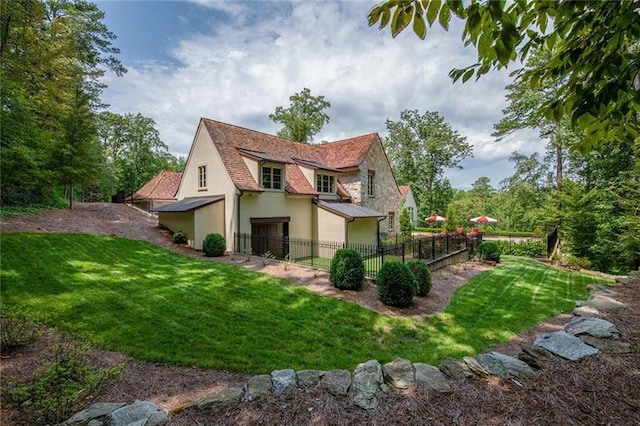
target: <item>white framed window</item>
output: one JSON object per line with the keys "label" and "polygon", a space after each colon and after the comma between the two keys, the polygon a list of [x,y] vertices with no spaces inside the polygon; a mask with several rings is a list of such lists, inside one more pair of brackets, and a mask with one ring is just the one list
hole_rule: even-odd
{"label": "white framed window", "polygon": [[198,166],[198,190],[206,190],[207,188],[207,172],[206,165],[200,165],[202,166]]}
{"label": "white framed window", "polygon": [[388,225],[388,230],[389,232],[394,231],[395,221],[395,212],[389,212],[388,215],[388,221],[387,219]]}
{"label": "white framed window", "polygon": [[335,193],[335,177],[331,175],[326,175],[318,174],[316,177],[316,191],[323,193]]}
{"label": "white framed window", "polygon": [[368,171],[367,182],[367,195],[370,199],[371,198],[375,197],[375,171],[370,170]]}
{"label": "white framed window", "polygon": [[408,206],[407,209],[412,222],[415,222],[414,209],[412,206]]}
{"label": "white framed window", "polygon": [[282,169],[277,167],[266,166],[262,166],[261,174],[262,182],[262,187],[265,189],[270,189],[279,190],[283,189]]}

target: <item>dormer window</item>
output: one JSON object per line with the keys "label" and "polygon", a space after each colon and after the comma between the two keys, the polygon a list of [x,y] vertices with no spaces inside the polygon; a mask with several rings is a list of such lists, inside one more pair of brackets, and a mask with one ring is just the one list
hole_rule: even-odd
{"label": "dormer window", "polygon": [[283,189],[282,178],[282,169],[277,167],[266,166],[262,166],[261,172],[262,182],[262,188],[267,189],[279,190]]}
{"label": "dormer window", "polygon": [[322,193],[335,193],[335,177],[331,175],[326,175],[318,174],[316,178],[316,191]]}

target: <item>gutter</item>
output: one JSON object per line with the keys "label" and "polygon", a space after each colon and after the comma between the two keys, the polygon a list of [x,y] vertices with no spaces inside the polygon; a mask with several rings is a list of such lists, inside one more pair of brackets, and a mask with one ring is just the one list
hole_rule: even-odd
{"label": "gutter", "polygon": [[356,218],[355,217],[351,217],[350,219],[345,222],[345,245],[348,245],[349,243],[349,236],[348,227],[349,223],[354,222]]}
{"label": "gutter", "polygon": [[[237,230],[236,232],[238,240],[238,245],[237,249],[240,250],[240,217],[241,219],[240,211],[240,207],[241,203],[240,200],[245,191],[238,189],[237,200],[237,222],[236,226]],[[237,251],[240,252],[242,251]]]}
{"label": "gutter", "polygon": [[380,228],[380,224],[382,221],[387,219],[387,216],[385,216],[383,217],[377,221],[377,234],[378,250],[382,249],[381,248]]}

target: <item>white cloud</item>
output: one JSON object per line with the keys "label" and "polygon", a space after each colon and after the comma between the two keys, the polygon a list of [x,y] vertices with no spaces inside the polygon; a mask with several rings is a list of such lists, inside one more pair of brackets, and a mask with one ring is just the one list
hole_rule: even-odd
{"label": "white cloud", "polygon": [[[475,54],[472,49],[464,49],[459,37],[460,30],[452,27],[450,35],[434,27],[426,42],[418,39],[409,30],[392,40],[389,32],[367,27],[366,15],[374,2],[323,2],[301,1],[290,4],[280,2],[263,4],[198,0],[198,4],[226,13],[226,18],[181,40],[172,51],[166,53],[181,65],[172,68],[157,62],[128,63],[129,73],[123,78],[106,77],[105,100],[114,112],[139,112],[154,119],[163,139],[174,154],[187,155],[199,117],[206,117],[266,132],[275,132],[280,128],[267,117],[279,105],[287,105],[289,96],[307,86],[314,95],[322,95],[331,102],[330,121],[316,140],[333,140],[373,132],[386,134],[385,119],[397,120],[401,111],[407,109],[439,111],[453,127],[475,145],[475,159],[469,172],[488,161],[503,161],[513,150],[525,148],[531,135],[526,135],[526,140],[516,138],[496,144],[490,134],[504,107],[504,86],[510,81],[506,72],[488,75],[475,82],[453,84],[448,76],[450,68],[466,66],[474,62]],[[466,185],[465,174],[455,171],[448,177],[455,186]]]}

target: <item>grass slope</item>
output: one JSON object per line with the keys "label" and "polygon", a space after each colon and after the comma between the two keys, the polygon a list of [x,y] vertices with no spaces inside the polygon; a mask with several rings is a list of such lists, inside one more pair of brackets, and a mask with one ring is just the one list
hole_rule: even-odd
{"label": "grass slope", "polygon": [[422,321],[386,317],[345,301],[320,296],[286,281],[229,265],[191,259],[143,242],[117,238],[67,234],[6,234],[1,236],[1,300],[8,308],[25,310],[66,332],[85,338],[102,347],[123,352],[139,359],[262,374],[280,368],[352,369],[359,363],[373,358],[385,363],[399,356],[417,362],[437,363],[447,356],[471,355],[512,337],[517,333],[559,312],[571,310],[576,299],[586,297],[585,285],[598,281],[596,277],[557,270],[526,259],[507,257],[503,265],[475,278],[457,291],[447,311]]}

